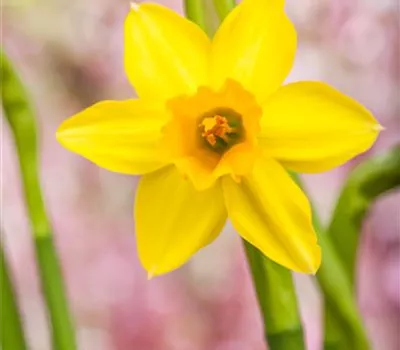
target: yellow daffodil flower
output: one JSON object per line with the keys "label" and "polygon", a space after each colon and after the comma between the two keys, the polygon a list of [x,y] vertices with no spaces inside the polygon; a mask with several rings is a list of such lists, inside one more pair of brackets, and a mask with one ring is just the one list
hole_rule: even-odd
{"label": "yellow daffodil flower", "polygon": [[83,156],[102,167],[120,173],[142,175],[136,196],[134,213],[139,257],[150,276],[166,273],[181,266],[197,251],[214,240],[218,236],[228,217],[241,236],[259,249],[272,260],[292,270],[314,274],[320,265],[321,255],[311,220],[310,206],[306,197],[289,176],[285,169],[309,173],[325,171],[342,164],[371,147],[381,128],[370,112],[353,100],[325,84],[318,82],[299,82],[281,86],[292,66],[296,49],[296,31],[285,14],[283,0],[244,0],[226,18],[211,41],[195,24],[166,8],[152,3],[133,4],[125,22],[125,66],[127,75],[138,95],[139,99],[99,102],[65,121],[57,131],[57,138],[66,148]]}

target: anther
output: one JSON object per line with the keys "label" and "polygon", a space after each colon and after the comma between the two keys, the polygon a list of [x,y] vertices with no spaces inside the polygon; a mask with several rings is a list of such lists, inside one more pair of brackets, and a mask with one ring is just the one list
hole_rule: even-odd
{"label": "anther", "polygon": [[218,115],[213,116],[215,117],[205,118],[199,126],[199,127],[203,129],[201,136],[206,139],[206,140],[211,146],[215,146],[217,141],[217,137],[228,143],[229,139],[229,134],[233,133],[234,129],[229,125],[228,121],[225,117]]}

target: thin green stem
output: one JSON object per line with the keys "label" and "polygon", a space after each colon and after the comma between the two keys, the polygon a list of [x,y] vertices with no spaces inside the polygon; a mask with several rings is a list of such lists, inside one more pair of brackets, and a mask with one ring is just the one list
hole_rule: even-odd
{"label": "thin green stem", "polygon": [[[248,242],[243,241],[257,296],[264,325],[265,333],[265,338],[268,343],[270,350],[305,350],[304,346],[303,331],[298,309],[296,295],[291,273],[287,270],[271,261]],[[204,11],[205,6],[203,0],[185,0],[185,8],[187,17],[199,25],[200,27],[205,28],[204,23],[205,16]],[[219,14],[222,20],[226,15],[235,5],[234,1],[225,0],[224,2],[220,1],[216,1],[219,7]]]}
{"label": "thin green stem", "polygon": [[297,302],[296,295],[291,273],[286,269],[266,258],[262,253],[249,243],[243,240],[247,258],[251,272],[263,321],[265,338],[267,340],[270,350],[305,350],[302,327]]}
{"label": "thin green stem", "polygon": [[206,22],[205,6],[204,2],[201,0],[184,0],[184,5],[186,17],[190,20],[195,23],[200,27],[207,33],[208,33],[207,21]]}
{"label": "thin green stem", "polygon": [[34,240],[37,260],[43,293],[46,302],[52,329],[53,346],[54,350],[76,350],[75,336],[64,290],[64,285],[59,262],[55,248],[50,224],[47,217],[42,196],[38,172],[37,155],[37,146],[35,117],[24,87],[8,59],[1,51],[1,70],[2,88],[1,93],[4,111],[12,133],[18,154],[24,192]]}
{"label": "thin green stem", "polygon": [[221,20],[221,22],[236,5],[236,1],[234,0],[214,0],[214,4],[219,17]]}
{"label": "thin green stem", "polygon": [[1,299],[0,320],[0,342],[2,350],[27,350],[28,348],[24,334],[21,316],[17,305],[15,289],[14,289],[7,261],[3,247],[0,241],[0,295]]}
{"label": "thin green stem", "polygon": [[324,302],[324,333],[323,350],[337,350],[346,349],[346,336],[341,327],[340,322],[337,318],[333,309],[334,307],[329,304],[325,299]]}
{"label": "thin green stem", "polygon": [[[333,214],[331,222],[327,231],[327,234],[342,263],[352,290],[354,295],[355,281],[355,268],[356,256],[362,222],[370,207],[376,198],[390,190],[400,186],[400,146],[397,146],[385,154],[375,157],[364,162],[353,170],[342,190]],[[339,350],[343,349],[343,336],[345,335],[346,329],[337,318],[331,304],[326,303],[325,308],[325,329],[324,340],[325,350]]]}

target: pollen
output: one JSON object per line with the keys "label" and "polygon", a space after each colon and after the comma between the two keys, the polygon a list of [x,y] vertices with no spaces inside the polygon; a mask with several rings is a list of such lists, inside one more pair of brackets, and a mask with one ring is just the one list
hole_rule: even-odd
{"label": "pollen", "polygon": [[227,118],[220,115],[214,115],[216,116],[204,118],[202,122],[199,126],[203,131],[201,135],[211,146],[215,146],[218,138],[222,140],[228,144],[229,139],[229,135],[233,133],[236,130],[230,126],[228,122]]}

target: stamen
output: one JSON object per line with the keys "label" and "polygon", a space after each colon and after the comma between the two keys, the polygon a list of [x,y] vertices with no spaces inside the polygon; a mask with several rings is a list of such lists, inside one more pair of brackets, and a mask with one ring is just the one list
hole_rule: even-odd
{"label": "stamen", "polygon": [[216,146],[217,138],[219,138],[228,143],[229,139],[229,134],[233,133],[236,130],[230,126],[228,122],[227,118],[219,115],[216,115],[212,117],[204,118],[202,122],[199,127],[203,129],[201,136],[205,138],[208,143],[212,146]]}

